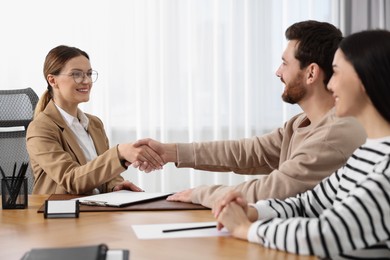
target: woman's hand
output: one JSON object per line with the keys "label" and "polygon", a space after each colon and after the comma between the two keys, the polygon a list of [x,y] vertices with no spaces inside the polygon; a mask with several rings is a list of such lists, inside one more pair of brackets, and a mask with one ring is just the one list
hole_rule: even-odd
{"label": "woman's hand", "polygon": [[144,190],[137,186],[133,183],[129,181],[126,180],[117,185],[113,188],[113,191],[126,190],[128,190],[138,192],[143,192]]}
{"label": "woman's hand", "polygon": [[219,218],[218,217],[220,213],[223,209],[226,206],[231,202],[235,202],[243,208],[244,212],[246,212],[248,208],[248,204],[242,193],[237,191],[230,191],[224,196],[218,200],[217,200],[212,209],[212,213],[213,213],[215,218]]}
{"label": "woman's hand", "polygon": [[220,226],[224,226],[233,236],[240,239],[247,240],[247,236],[251,223],[248,218],[242,206],[233,201],[224,206],[222,210],[219,214],[217,219]]}
{"label": "woman's hand", "polygon": [[[241,192],[235,191],[230,191],[224,196],[215,203],[212,209],[212,213],[213,213],[215,218],[219,219],[219,216],[226,206],[227,206],[232,203],[234,203],[240,207],[245,214],[248,221],[253,222],[258,219],[258,215],[257,210],[252,207],[248,207],[248,203]],[[220,222],[216,225],[219,230],[223,228],[223,224],[224,223]]]}

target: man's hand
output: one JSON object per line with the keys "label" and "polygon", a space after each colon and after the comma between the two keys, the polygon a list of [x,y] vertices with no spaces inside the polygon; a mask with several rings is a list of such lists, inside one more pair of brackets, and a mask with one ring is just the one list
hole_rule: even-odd
{"label": "man's hand", "polygon": [[149,172],[153,170],[157,170],[162,169],[162,167],[165,163],[162,157],[155,151],[146,145],[137,145],[130,143],[126,143],[124,144],[119,144],[117,147],[119,159],[125,161],[125,165],[127,166],[138,163],[140,168],[146,172]]}
{"label": "man's hand", "polygon": [[143,192],[144,190],[137,186],[133,183],[129,181],[126,180],[117,185],[113,188],[113,191],[126,190],[128,190],[138,192]]}
{"label": "man's hand", "polygon": [[[160,159],[160,156],[163,162],[161,165],[163,165],[169,162],[177,162],[177,144],[173,143],[164,144],[149,138],[145,139],[141,139],[137,141],[133,144],[135,148],[147,147],[153,151],[151,154],[154,155],[153,153],[157,154]],[[132,166],[139,169],[140,171],[149,172],[155,169],[153,164],[149,161],[135,160],[137,161],[127,162],[125,166]]]}
{"label": "man's hand", "polygon": [[191,198],[193,189],[188,189],[174,194],[170,196],[168,196],[166,200],[171,201],[189,202],[191,203],[192,202]]}
{"label": "man's hand", "polygon": [[174,143],[162,143],[152,139],[148,138],[144,139],[141,139],[135,142],[134,145],[135,147],[148,146],[158,154],[160,155],[164,162],[164,163],[171,162],[177,162],[177,145]]}

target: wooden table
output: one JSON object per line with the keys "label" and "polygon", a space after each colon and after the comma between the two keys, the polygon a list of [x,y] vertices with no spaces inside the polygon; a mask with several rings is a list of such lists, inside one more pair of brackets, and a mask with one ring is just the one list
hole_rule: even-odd
{"label": "wooden table", "polygon": [[33,248],[46,247],[60,247],[90,245],[104,243],[111,249],[118,248],[130,250],[130,259],[194,259],[199,260],[214,259],[271,259],[304,260],[317,259],[314,257],[300,256],[265,248],[261,246],[229,237],[216,237],[171,239],[139,240],[133,231],[131,225],[136,224],[146,224],[215,221],[209,210],[148,211],[106,212],[81,212],[79,218],[65,219],[44,219],[43,214],[36,212],[48,196],[44,195],[29,195],[29,209],[21,210],[1,210],[0,219],[0,259],[20,259],[24,253]]}

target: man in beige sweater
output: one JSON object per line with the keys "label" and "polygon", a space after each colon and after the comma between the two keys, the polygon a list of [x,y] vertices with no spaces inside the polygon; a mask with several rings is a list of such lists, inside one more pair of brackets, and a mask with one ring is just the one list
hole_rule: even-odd
{"label": "man in beige sweater", "polygon": [[[165,162],[175,162],[177,167],[188,167],[201,170],[224,172],[232,171],[239,174],[258,174],[259,178],[233,186],[214,185],[210,186],[201,186],[179,192],[169,197],[168,200],[175,201],[191,202],[210,207],[227,192],[233,189],[241,191],[249,202],[255,202],[261,199],[272,198],[284,199],[310,189],[343,165],[354,150],[364,142],[366,135],[359,123],[352,118],[337,118],[333,112],[334,100],[331,93],[327,90],[326,86],[332,74],[332,64],[333,56],[342,38],[341,32],[331,24],[314,21],[305,21],[294,24],[287,29],[285,34],[288,44],[282,56],[282,63],[275,73],[286,86],[281,98],[286,102],[299,105],[304,112],[293,117],[281,127],[268,134],[247,139],[231,141],[217,141],[185,144],[181,143],[170,143],[164,144],[151,139],[138,140],[138,145],[146,144],[159,153]],[[143,170],[145,166],[137,162],[132,165]]]}

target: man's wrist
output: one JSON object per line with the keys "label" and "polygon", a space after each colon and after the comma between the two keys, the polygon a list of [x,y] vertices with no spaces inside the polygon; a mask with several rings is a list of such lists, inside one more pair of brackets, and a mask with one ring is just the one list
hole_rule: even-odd
{"label": "man's wrist", "polygon": [[168,162],[172,162],[176,163],[177,161],[177,144],[175,143],[168,143],[170,144],[165,144],[165,150],[167,158],[166,158]]}

